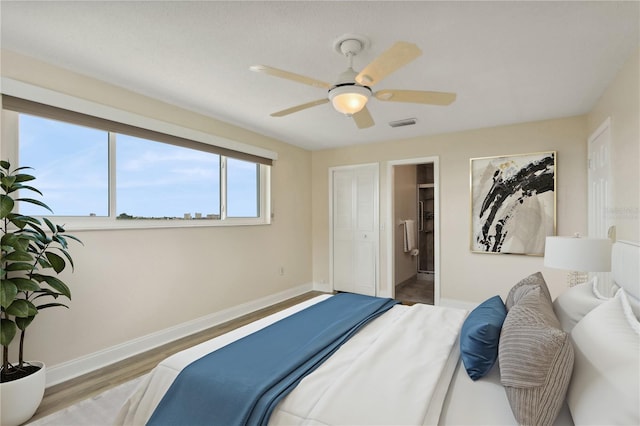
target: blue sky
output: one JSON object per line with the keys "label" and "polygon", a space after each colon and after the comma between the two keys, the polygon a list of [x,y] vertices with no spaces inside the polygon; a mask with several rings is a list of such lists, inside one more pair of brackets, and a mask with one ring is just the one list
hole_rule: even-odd
{"label": "blue sky", "polygon": [[[219,190],[219,156],[124,135],[117,135],[116,148],[116,214],[126,213],[133,216],[154,217],[183,217],[185,213],[206,215],[220,213]],[[44,193],[43,201],[50,206],[56,215],[73,216],[87,216],[92,213],[101,216],[108,216],[108,132],[20,114],[20,165],[33,167],[30,173],[36,176],[35,186]],[[228,216],[254,217],[256,213],[256,164],[233,159],[228,159]],[[28,214],[47,214],[43,208],[29,206],[23,203],[22,212]]]}

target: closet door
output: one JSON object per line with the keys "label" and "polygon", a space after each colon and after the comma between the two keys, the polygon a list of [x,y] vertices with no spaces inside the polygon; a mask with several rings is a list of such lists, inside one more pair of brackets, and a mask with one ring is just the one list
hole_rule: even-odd
{"label": "closet door", "polygon": [[376,294],[378,272],[377,270],[378,260],[378,164],[373,165],[353,166],[332,169],[331,179],[332,183],[332,209],[331,213],[332,223],[332,278],[334,290],[371,295]]}

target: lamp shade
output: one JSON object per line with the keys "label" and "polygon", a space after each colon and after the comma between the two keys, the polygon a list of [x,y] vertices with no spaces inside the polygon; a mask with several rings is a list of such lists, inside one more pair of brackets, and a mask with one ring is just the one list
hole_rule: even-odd
{"label": "lamp shade", "polygon": [[328,94],[334,108],[339,112],[350,116],[357,113],[362,110],[368,101],[371,91],[365,87],[357,85],[346,85],[333,88]]}
{"label": "lamp shade", "polygon": [[553,268],[585,272],[607,272],[611,270],[611,250],[612,244],[611,240],[607,238],[557,237],[547,237],[545,242],[544,265],[548,267]]}

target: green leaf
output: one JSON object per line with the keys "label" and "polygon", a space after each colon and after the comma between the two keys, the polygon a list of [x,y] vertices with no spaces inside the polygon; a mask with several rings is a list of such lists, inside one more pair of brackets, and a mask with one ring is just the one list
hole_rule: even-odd
{"label": "green leaf", "polygon": [[9,214],[10,214],[14,207],[15,203],[13,199],[9,196],[0,194],[0,218],[5,218]]}
{"label": "green leaf", "polygon": [[24,318],[15,318],[15,322],[17,326],[19,329],[24,331],[31,323],[34,319],[35,317],[35,313],[34,315]]}
{"label": "green leaf", "polygon": [[38,313],[38,309],[31,301],[27,300],[26,299],[28,311],[28,316],[34,316]]}
{"label": "green leaf", "polygon": [[10,218],[11,222],[15,224],[18,228],[22,229],[26,226],[29,225],[31,226],[32,224],[39,225],[40,223],[38,219],[28,216],[20,215],[16,215]]}
{"label": "green leaf", "polygon": [[16,199],[16,201],[26,202],[32,204],[40,206],[46,209],[52,213],[53,213],[53,210],[52,210],[44,203],[38,200],[33,199],[29,198],[18,198],[20,199]]}
{"label": "green leaf", "polygon": [[35,293],[39,294],[32,299],[34,300],[43,297],[52,297],[56,299],[63,294],[61,294],[52,290],[48,288],[44,287],[37,291]]}
{"label": "green leaf", "polygon": [[29,291],[33,292],[41,290],[41,288],[38,283],[34,281],[27,278],[15,277],[10,279],[17,287],[19,291]]}
{"label": "green leaf", "polygon": [[0,345],[5,346],[9,346],[15,335],[17,330],[16,328],[16,324],[12,321],[8,319],[0,319]]}
{"label": "green leaf", "polygon": [[47,218],[45,217],[43,217],[43,221],[44,221],[51,231],[52,233],[56,233],[56,229],[52,222]]}
{"label": "green leaf", "polygon": [[16,182],[24,182],[33,180],[37,179],[33,176],[28,174],[15,174]]}
{"label": "green leaf", "polygon": [[57,272],[55,273],[59,273],[65,269],[66,265],[66,263],[64,259],[60,256],[52,252],[47,251],[45,254],[46,257],[49,262],[51,267]]}
{"label": "green leaf", "polygon": [[49,239],[46,235],[46,234],[42,228],[33,223],[29,223],[29,225],[31,229],[27,230],[25,230],[25,232],[29,232],[31,234],[40,241],[49,241]]}
{"label": "green leaf", "polygon": [[78,238],[72,235],[66,234],[65,233],[64,237],[72,239],[83,245],[85,244]]}
{"label": "green leaf", "polygon": [[4,160],[0,160],[0,168],[4,169],[8,171],[8,170],[10,167],[10,163],[8,161]]}
{"label": "green leaf", "polygon": [[71,266],[72,270],[75,268],[73,260],[71,256],[67,251],[63,249],[59,249],[62,254],[66,257],[68,261]]}
{"label": "green leaf", "polygon": [[28,301],[24,299],[16,299],[5,309],[6,313],[18,317],[28,317],[30,309]]}
{"label": "green leaf", "polygon": [[62,235],[57,234],[52,237],[53,241],[57,242],[63,249],[67,249],[68,248],[68,244],[66,240]]}
{"label": "green leaf", "polygon": [[4,258],[4,260],[9,261],[22,261],[29,262],[33,261],[33,256],[29,253],[25,251],[14,251],[12,252],[7,254]]}
{"label": "green leaf", "polygon": [[18,292],[18,288],[16,284],[11,280],[2,280],[0,283],[0,305],[2,308],[6,308],[12,304]]}
{"label": "green leaf", "polygon": [[44,281],[52,288],[68,298],[71,299],[71,295],[70,290],[66,284],[59,279],[55,277],[46,275],[38,274],[33,274],[32,278],[40,282]]}
{"label": "green leaf", "polygon": [[8,233],[4,235],[0,241],[0,244],[4,247],[8,246],[12,248],[17,251],[27,251],[31,239],[28,235],[22,234]]}
{"label": "green leaf", "polygon": [[10,176],[5,176],[0,179],[0,182],[4,188],[7,188],[7,192],[11,192],[10,189],[12,189],[17,177],[9,175]]}
{"label": "green leaf", "polygon": [[37,308],[39,310],[52,307],[64,307],[68,309],[69,307],[66,305],[61,303],[53,302],[55,303],[51,303],[40,305],[38,305]]}
{"label": "green leaf", "polygon": [[32,265],[30,263],[20,262],[15,262],[7,265],[6,268],[7,271],[29,271],[32,269]]}
{"label": "green leaf", "polygon": [[48,261],[47,259],[43,258],[38,258],[38,263],[42,269],[52,268],[52,266]]}
{"label": "green leaf", "polygon": [[28,185],[24,185],[20,183],[16,183],[11,186],[11,188],[7,188],[7,194],[18,191],[31,191],[36,192],[41,195],[43,194],[38,189]]}
{"label": "green leaf", "polygon": [[21,166],[23,167],[19,167],[14,170],[14,173],[20,170],[24,170],[29,169],[34,170],[34,168],[33,167],[25,166]]}

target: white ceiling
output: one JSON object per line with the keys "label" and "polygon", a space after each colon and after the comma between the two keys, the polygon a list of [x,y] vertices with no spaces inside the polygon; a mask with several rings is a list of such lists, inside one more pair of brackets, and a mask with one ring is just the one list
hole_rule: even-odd
{"label": "white ceiling", "polygon": [[[19,52],[117,85],[312,150],[583,114],[588,112],[639,43],[640,3],[636,1],[616,2],[367,2],[271,2],[105,2],[1,1],[1,48]],[[457,92],[457,100],[448,107],[370,101],[369,109],[377,125],[359,131],[351,119],[339,114],[327,104],[281,118],[269,117],[270,113],[327,96],[325,90],[249,71],[249,65],[264,64],[332,83],[347,66],[347,60],[333,49],[333,41],[346,33],[363,34],[370,40],[369,49],[354,59],[354,69],[359,70],[399,39],[417,44],[424,54],[376,85],[375,89],[406,89]],[[392,129],[387,122],[411,117],[417,118],[417,125]]]}

